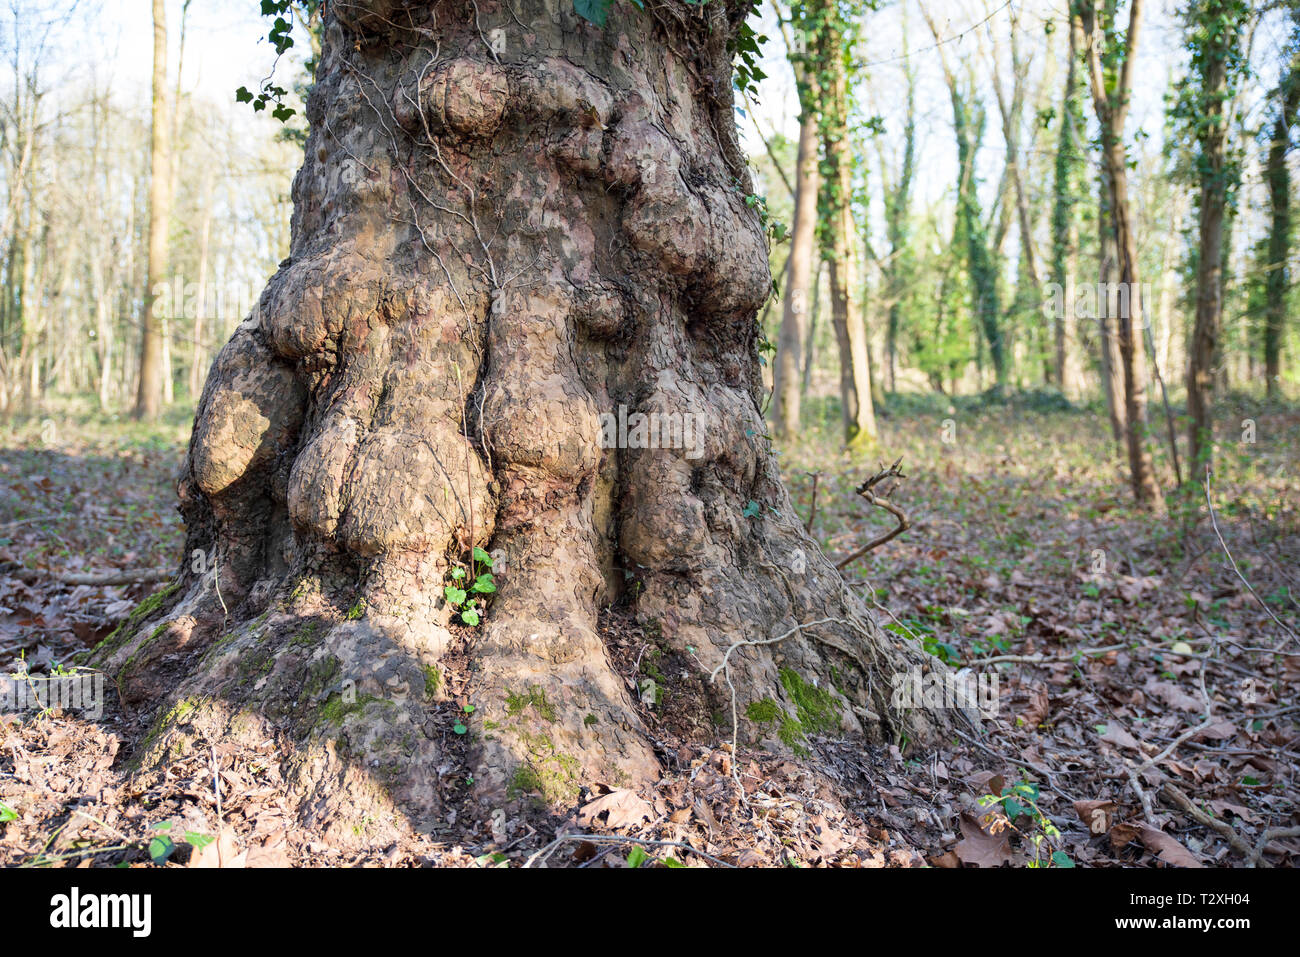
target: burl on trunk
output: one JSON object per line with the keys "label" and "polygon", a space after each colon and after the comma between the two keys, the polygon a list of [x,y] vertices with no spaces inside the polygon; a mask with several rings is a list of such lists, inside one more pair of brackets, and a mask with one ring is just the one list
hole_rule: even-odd
{"label": "burl on trunk", "polygon": [[[568,0],[462,3],[357,0],[329,4],[304,166],[295,179],[292,252],[212,366],[178,488],[189,535],[179,585],[96,654],[133,706],[159,710],[139,753],[143,768],[158,768],[173,752],[219,740],[277,740],[301,820],[366,842],[441,823],[450,788],[472,787],[486,808],[526,793],[563,805],[593,779],[641,787],[657,779],[660,764],[626,680],[615,672],[598,628],[598,612],[614,604],[667,656],[689,664],[709,734],[750,743],[801,751],[814,733],[923,741],[932,727],[919,714],[890,711],[891,674],[933,661],[878,627],[798,522],[764,434],[755,316],[771,289],[763,227],[745,200],[752,187],[734,132],[729,43],[748,4],[617,6],[603,29],[577,18]],[[443,592],[476,545],[495,555],[496,594],[480,625],[463,628]],[[660,439],[609,427],[620,414],[659,414]],[[469,675],[460,705],[448,707],[447,669]],[[731,652],[716,683],[699,682]],[[661,676],[670,695],[682,670]]]}

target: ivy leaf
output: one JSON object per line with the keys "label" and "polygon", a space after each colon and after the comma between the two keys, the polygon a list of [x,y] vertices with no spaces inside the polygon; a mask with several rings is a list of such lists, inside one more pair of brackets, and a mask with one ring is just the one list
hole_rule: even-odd
{"label": "ivy leaf", "polygon": [[461,614],[461,619],[466,625],[473,626],[479,625],[480,617],[476,609],[470,608],[465,610]]}
{"label": "ivy leaf", "polygon": [[1054,851],[1051,858],[1058,868],[1074,868],[1075,864],[1065,851]]}
{"label": "ivy leaf", "polygon": [[148,852],[154,863],[160,865],[166,861],[175,850],[175,844],[170,838],[165,837],[157,837],[151,840],[148,846]]}
{"label": "ivy leaf", "polygon": [[479,576],[471,588],[473,592],[487,594],[493,593],[497,590],[493,578],[492,574],[485,574]]}
{"label": "ivy leaf", "polygon": [[638,868],[647,860],[648,856],[644,850],[639,846],[634,846],[628,855],[627,861],[629,868]]}
{"label": "ivy leaf", "polygon": [[480,547],[475,546],[472,552],[473,560],[490,568],[493,566],[493,559],[485,550]]}
{"label": "ivy leaf", "polygon": [[0,823],[6,823],[17,818],[17,813],[6,804],[0,802]]}
{"label": "ivy leaf", "polygon": [[605,27],[609,10],[612,6],[614,0],[574,0],[574,10],[579,16],[598,27]]}
{"label": "ivy leaf", "polygon": [[468,593],[463,589],[450,585],[444,586],[444,593],[447,601],[452,605],[458,607],[464,603]]}
{"label": "ivy leaf", "polygon": [[192,845],[196,850],[201,851],[216,839],[211,836],[191,831],[185,831],[185,838],[186,842]]}
{"label": "ivy leaf", "polygon": [[468,729],[463,723],[458,722],[452,727],[455,734],[462,735],[466,734]]}

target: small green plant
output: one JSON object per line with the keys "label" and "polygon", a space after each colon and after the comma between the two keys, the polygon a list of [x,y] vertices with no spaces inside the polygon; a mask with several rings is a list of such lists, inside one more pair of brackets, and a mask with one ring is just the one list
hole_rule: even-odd
{"label": "small green plant", "polygon": [[[449,606],[455,609],[462,623],[472,627],[480,624],[489,596],[497,591],[493,572],[493,560],[483,548],[473,547],[469,569],[461,565],[454,565],[449,572],[450,583],[444,586],[444,596]],[[479,565],[484,570],[478,571]]]}
{"label": "small green plant", "polygon": [[[459,735],[463,735],[468,732],[468,728],[463,719],[458,719],[453,727],[453,732]],[[472,714],[475,710],[475,706],[471,704],[466,704],[461,708],[464,715]]]}
{"label": "small green plant", "polygon": [[[1023,781],[1010,787],[1004,787],[1000,796],[985,794],[977,800],[982,807],[990,807],[996,804],[1002,805],[1008,824],[1032,850],[1033,858],[1026,865],[1031,868],[1073,868],[1075,864],[1066,852],[1055,847],[1061,836],[1059,830],[1038,806],[1039,788],[1037,784]],[[1016,824],[1017,819],[1024,819],[1021,825]]]}

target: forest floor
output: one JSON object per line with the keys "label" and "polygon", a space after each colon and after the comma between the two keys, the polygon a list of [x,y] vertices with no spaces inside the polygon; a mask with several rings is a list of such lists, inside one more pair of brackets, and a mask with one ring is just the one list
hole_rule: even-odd
{"label": "forest floor", "polygon": [[[175,866],[303,864],[634,866],[795,864],[865,866],[1292,866],[1300,855],[1300,703],[1300,409],[1232,396],[1221,402],[1212,514],[1201,487],[1159,518],[1136,511],[1104,417],[1031,396],[1000,403],[897,396],[881,423],[881,449],[869,462],[839,454],[834,409],[816,406],[803,436],[779,450],[795,506],[833,561],[844,559],[895,521],[854,494],[861,481],[901,456],[905,478],[874,489],[907,513],[911,528],[846,568],[886,628],[919,638],[931,652],[997,691],[979,727],[936,750],[867,749],[818,739],[804,762],[744,751],[678,734],[670,701],[645,715],[665,762],[666,777],[650,795],[593,786],[567,815],[460,822],[445,835],[416,837],[360,859],[297,829],[284,813],[274,756],[212,749],[210,760],[188,759],[147,780],[132,778],[126,766],[144,725],[109,700],[97,721],[73,711],[0,713],[0,864]],[[0,435],[0,673],[49,675],[105,636],[159,585],[73,585],[59,579],[90,571],[175,567],[183,544],[173,487],[191,422],[179,409],[153,428],[90,414],[32,418]],[[612,659],[634,686],[638,639],[613,618],[604,627]],[[1169,485],[1173,469],[1161,452],[1156,464]]]}

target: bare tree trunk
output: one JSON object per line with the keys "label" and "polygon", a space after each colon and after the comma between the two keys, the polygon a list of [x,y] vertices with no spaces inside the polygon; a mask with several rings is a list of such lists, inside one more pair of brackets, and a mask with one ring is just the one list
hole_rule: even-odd
{"label": "bare tree trunk", "polygon": [[209,253],[213,205],[214,174],[209,170],[204,179],[198,258],[197,294],[194,321],[192,329],[193,343],[192,359],[189,372],[189,394],[192,399],[198,399],[203,379],[206,372],[207,352],[204,343],[207,296],[207,284],[209,264]]}
{"label": "bare tree trunk", "polygon": [[816,221],[819,190],[818,119],[810,97],[800,97],[810,102],[802,107],[797,158],[793,224],[782,316],[774,373],[773,417],[777,434],[786,437],[794,436],[799,431],[801,398],[800,381],[801,356],[809,299],[809,287],[816,244]]}
{"label": "bare tree trunk", "polygon": [[816,339],[821,303],[821,280],[824,261],[819,257],[815,257],[814,270],[810,288],[811,301],[809,310],[810,319],[805,342],[801,387],[801,399],[806,398],[809,389],[816,353]]}
{"label": "bare tree trunk", "polygon": [[171,177],[166,99],[167,61],[167,35],[165,15],[165,0],[153,0],[154,43],[153,51],[151,163],[149,204],[150,210],[147,276],[140,328],[141,336],[138,388],[134,416],[141,419],[155,419],[160,411],[164,385],[163,351],[165,326],[154,313],[154,287],[166,276],[170,206],[169,186]]}
{"label": "bare tree trunk", "polygon": [[1099,182],[1101,193],[1098,214],[1099,240],[1098,294],[1092,299],[1096,316],[1101,384],[1114,441],[1121,456],[1125,454],[1124,441],[1127,419],[1125,404],[1121,362],[1114,320],[1109,314],[1107,291],[1115,285],[1117,272],[1116,265],[1118,258],[1116,246],[1109,173],[1103,167]]}
{"label": "bare tree trunk", "polygon": [[1107,87],[1095,26],[1095,0],[1076,0],[1074,15],[1079,16],[1085,40],[1095,109],[1102,128],[1102,160],[1106,171],[1114,230],[1122,308],[1113,319],[1124,383],[1125,438],[1130,470],[1130,480],[1138,505],[1160,513],[1165,508],[1145,439],[1146,399],[1145,355],[1140,333],[1143,317],[1138,274],[1136,243],[1128,192],[1127,151],[1122,139],[1132,86],[1132,74],[1140,28],[1142,0],[1131,0],[1120,73],[1113,90]]}
{"label": "bare tree trunk", "polygon": [[1161,368],[1169,370],[1171,366],[1175,321],[1173,293],[1177,279],[1175,267],[1175,254],[1179,248],[1183,222],[1187,208],[1187,195],[1180,192],[1172,198],[1173,208],[1169,234],[1165,239],[1162,257],[1157,316],[1160,323],[1155,348],[1156,360]]}
{"label": "bare tree trunk", "polygon": [[[811,733],[928,741],[946,717],[890,708],[890,676],[922,664],[920,649],[883,634],[801,526],[763,436],[755,317],[771,289],[764,229],[743,198],[751,183],[734,134],[729,40],[748,4],[614,8],[604,29],[580,21],[566,0],[517,0],[512,12],[468,4],[356,0],[328,6],[304,164],[295,181],[292,251],[251,315],[220,352],[204,390],[180,487],[189,559],[157,613],[95,655],[135,707],[163,700],[139,761],[146,772],[212,740],[277,741],[297,816],[346,846],[382,846],[407,829],[435,827],[468,789],[483,813],[529,795],[567,806],[594,780],[642,786],[662,773],[642,717],[657,695],[634,702],[608,654],[598,615],[608,607],[662,654],[663,691],[699,720],[699,737],[730,736],[736,714],[740,739],[792,753],[812,745]],[[443,587],[483,571],[475,546],[494,554],[495,598],[474,626]],[[652,441],[625,417],[653,412],[660,424],[680,441]]]}
{"label": "bare tree trunk", "polygon": [[1128,305],[1114,321],[1123,372],[1125,407],[1125,437],[1130,469],[1130,480],[1138,503],[1157,512],[1164,511],[1164,502],[1156,478],[1150,451],[1146,443],[1146,414],[1147,410],[1145,356],[1140,333],[1144,320],[1137,269],[1136,241],[1132,228],[1127,188],[1126,152],[1122,144],[1116,140],[1107,151],[1110,168],[1116,227],[1116,244],[1119,255],[1119,280],[1122,288],[1128,290]]}

